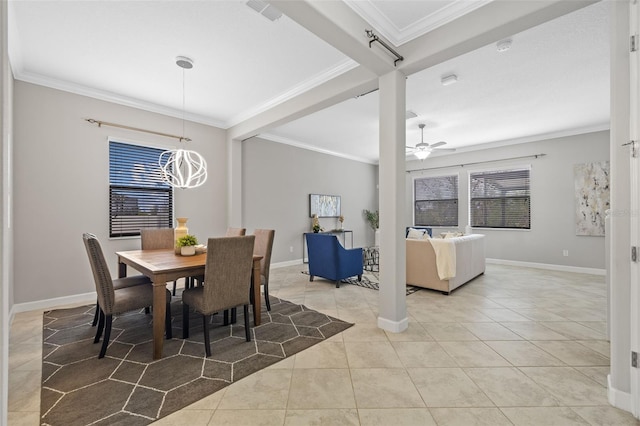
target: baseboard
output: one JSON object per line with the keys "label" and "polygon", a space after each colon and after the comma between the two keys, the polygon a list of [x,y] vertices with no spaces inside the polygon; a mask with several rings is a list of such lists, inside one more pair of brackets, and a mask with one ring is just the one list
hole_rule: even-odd
{"label": "baseboard", "polygon": [[303,264],[302,259],[297,259],[293,260],[275,263],[271,263],[271,268],[281,268],[291,266],[299,265]]}
{"label": "baseboard", "polygon": [[563,265],[548,264],[529,262],[487,258],[486,263],[502,265],[525,267],[558,271],[599,275],[603,276],[607,273],[605,269],[590,268],[578,267]]}
{"label": "baseboard", "polygon": [[611,377],[610,373],[607,377],[607,394],[609,403],[613,406],[620,409],[630,412],[633,410],[631,394],[626,392],[621,391],[614,388],[611,383]]}
{"label": "baseboard", "polygon": [[14,304],[11,310],[11,315],[15,315],[16,313],[25,312],[36,310],[41,310],[53,308],[57,308],[61,306],[88,303],[95,303],[96,299],[96,292],[90,292],[81,294],[30,302]]}
{"label": "baseboard", "polygon": [[400,333],[408,328],[408,318],[405,318],[400,321],[394,321],[384,318],[378,317],[378,327],[384,330],[395,333]]}

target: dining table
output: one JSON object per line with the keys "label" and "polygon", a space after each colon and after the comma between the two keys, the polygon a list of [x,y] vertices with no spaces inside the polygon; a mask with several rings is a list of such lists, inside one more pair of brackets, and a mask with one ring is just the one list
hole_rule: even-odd
{"label": "dining table", "polygon": [[[184,256],[175,253],[174,249],[159,249],[157,250],[136,250],[116,252],[118,263],[118,277],[125,277],[127,273],[127,265],[148,277],[153,283],[153,359],[162,359],[165,325],[166,303],[166,283],[182,278],[205,275],[206,252],[188,256]],[[261,313],[261,286],[260,263],[263,256],[253,255],[252,274],[253,300],[253,314],[255,327],[260,325]]]}

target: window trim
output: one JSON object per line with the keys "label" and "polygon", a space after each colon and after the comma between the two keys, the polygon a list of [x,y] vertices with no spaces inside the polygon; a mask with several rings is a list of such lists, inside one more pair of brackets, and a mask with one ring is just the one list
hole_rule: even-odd
{"label": "window trim", "polygon": [[[531,163],[517,163],[500,166],[496,164],[481,167],[469,168],[467,171],[467,212],[468,226],[474,229],[487,231],[506,231],[529,232],[533,229],[533,199],[532,194],[533,168]],[[529,228],[490,227],[484,226],[474,226],[471,224],[472,220],[472,196],[471,183],[472,179],[471,175],[477,173],[497,172],[502,171],[507,171],[510,170],[529,170]]]}
{"label": "window trim", "polygon": [[[461,181],[460,172],[454,171],[448,173],[441,171],[438,173],[416,176],[412,177],[411,193],[412,205],[412,222],[413,226],[428,226],[432,228],[456,228],[460,226],[460,206],[461,202],[460,195],[460,185]],[[457,225],[416,225],[416,210],[415,181],[421,179],[429,179],[447,177],[455,176],[457,179]]]}
{"label": "window trim", "polygon": [[[111,219],[111,192],[112,186],[110,174],[111,164],[110,151],[111,143],[117,143],[145,148],[149,148],[164,151],[172,148],[166,146],[162,146],[156,143],[151,143],[147,141],[134,140],[118,137],[108,136],[106,145],[107,157],[107,213],[108,217],[107,224],[107,233],[109,240],[139,239],[141,234],[135,235],[118,235],[112,236],[111,233],[112,226]],[[175,188],[171,188],[171,210],[169,214],[170,222],[169,228],[173,228],[173,219],[175,216]]]}

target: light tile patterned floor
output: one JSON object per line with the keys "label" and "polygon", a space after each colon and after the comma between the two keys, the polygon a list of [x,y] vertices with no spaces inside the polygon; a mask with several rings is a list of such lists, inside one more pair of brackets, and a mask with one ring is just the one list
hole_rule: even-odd
{"label": "light tile patterned floor", "polygon": [[[609,371],[609,345],[606,338],[604,277],[599,276],[487,264],[487,273],[447,296],[431,291],[420,291],[407,297],[410,326],[401,334],[386,333],[377,327],[377,291],[349,285],[336,289],[332,283],[318,279],[310,283],[301,265],[271,270],[271,294],[357,324],[345,332],[238,382],[156,423],[162,425],[390,425],[640,425],[630,414],[609,406],[606,396],[606,376]],[[12,326],[10,340],[9,425],[38,425],[41,369],[42,311],[17,314]]]}

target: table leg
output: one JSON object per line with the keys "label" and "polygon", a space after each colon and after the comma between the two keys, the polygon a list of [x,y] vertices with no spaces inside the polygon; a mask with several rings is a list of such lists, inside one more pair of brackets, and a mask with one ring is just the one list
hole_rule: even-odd
{"label": "table leg", "polygon": [[124,263],[120,262],[118,264],[118,278],[121,278],[126,277],[127,267],[128,266]]}
{"label": "table leg", "polygon": [[261,322],[261,293],[260,288],[261,284],[260,265],[260,259],[253,261],[253,269],[252,273],[254,296],[253,310],[254,322],[254,326],[259,326]]}
{"label": "table leg", "polygon": [[163,346],[165,326],[166,304],[166,280],[159,277],[153,280],[153,359],[161,359],[162,357]]}

